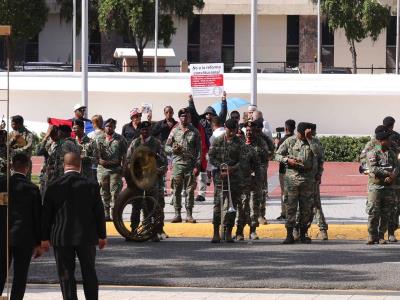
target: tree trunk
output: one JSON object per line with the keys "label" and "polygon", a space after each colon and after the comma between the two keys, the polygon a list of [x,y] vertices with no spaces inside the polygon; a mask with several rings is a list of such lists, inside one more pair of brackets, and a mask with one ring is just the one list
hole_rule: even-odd
{"label": "tree trunk", "polygon": [[143,49],[139,49],[137,52],[137,54],[138,68],[139,72],[145,72],[144,66],[143,55]]}
{"label": "tree trunk", "polygon": [[350,47],[350,51],[352,55],[353,74],[357,74],[357,55],[356,51],[355,44],[354,40],[350,40],[352,41],[349,41]]}

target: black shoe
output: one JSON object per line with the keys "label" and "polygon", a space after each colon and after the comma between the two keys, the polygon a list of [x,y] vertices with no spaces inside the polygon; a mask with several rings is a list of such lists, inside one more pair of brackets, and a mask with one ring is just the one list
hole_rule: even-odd
{"label": "black shoe", "polygon": [[111,222],[112,220],[110,216],[106,216],[105,219],[106,222]]}
{"label": "black shoe", "polygon": [[200,195],[198,195],[195,200],[197,202],[204,202],[206,200],[205,197],[204,197]]}
{"label": "black shoe", "polygon": [[281,221],[286,220],[286,216],[282,215],[281,215],[275,219]]}

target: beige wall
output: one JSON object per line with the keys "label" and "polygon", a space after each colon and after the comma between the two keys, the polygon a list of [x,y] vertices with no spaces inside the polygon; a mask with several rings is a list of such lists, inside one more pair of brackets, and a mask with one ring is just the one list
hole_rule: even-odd
{"label": "beige wall", "polygon": [[[386,29],[381,34],[378,40],[374,42],[369,38],[364,40],[360,43],[356,43],[357,57],[357,63],[358,67],[366,67],[370,68],[371,66],[385,68],[386,66]],[[334,38],[335,38],[334,63],[336,67],[352,67],[352,58],[346,38],[343,30],[336,30]],[[370,70],[360,70],[359,73],[370,73]],[[385,73],[385,70],[377,70],[376,73]]]}
{"label": "beige wall", "polygon": [[[287,16],[260,16],[258,21],[257,48],[258,61],[286,61],[286,48]],[[237,15],[235,19],[235,61],[250,61],[250,16]]]}

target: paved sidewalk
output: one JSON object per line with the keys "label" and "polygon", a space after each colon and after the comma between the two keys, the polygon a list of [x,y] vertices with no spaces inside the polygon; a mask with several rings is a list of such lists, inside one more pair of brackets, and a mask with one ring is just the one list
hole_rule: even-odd
{"label": "paved sidewalk", "polygon": [[[119,287],[105,286],[100,288],[99,300],[150,300],[157,299],[161,300],[165,299],[212,300],[217,299],[237,300],[235,299],[246,300],[255,300],[259,299],[268,300],[300,300],[304,299],[321,300],[393,300],[400,298],[400,293],[396,292],[352,291],[327,291],[285,290],[255,289],[210,289],[188,288],[170,288],[148,287]],[[29,285],[24,299],[29,300],[55,300],[62,299],[59,287],[55,285]],[[84,299],[83,291],[80,285],[78,295],[79,299]]]}

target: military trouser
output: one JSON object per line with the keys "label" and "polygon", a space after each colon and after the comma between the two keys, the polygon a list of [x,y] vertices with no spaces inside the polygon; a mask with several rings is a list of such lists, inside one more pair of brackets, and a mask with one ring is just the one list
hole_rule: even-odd
{"label": "military trouser", "polygon": [[260,166],[261,170],[260,174],[260,178],[258,179],[262,185],[262,189],[261,193],[257,193],[258,201],[260,208],[260,215],[261,217],[265,217],[266,213],[266,200],[268,196],[268,182],[267,173],[268,163],[265,167],[265,165]]}
{"label": "military trouser", "polygon": [[260,204],[258,203],[259,195],[262,191],[261,186],[257,186],[254,184],[248,183],[250,184],[243,184],[241,196],[237,207],[238,212],[237,225],[244,227],[246,224],[253,227],[258,227],[259,225],[258,219],[260,215]]}
{"label": "military trouser", "polygon": [[207,182],[208,178],[207,176],[207,172],[200,172],[198,178],[198,194],[199,196],[203,196],[205,199],[207,187]]}
{"label": "military trouser", "polygon": [[[143,216],[146,222],[154,222],[154,218],[160,220],[157,225],[155,229],[156,233],[162,233],[163,221],[163,207],[160,202],[159,193],[160,192],[158,183],[150,189],[145,191],[138,188],[134,188],[133,193],[134,199],[132,203],[131,222],[131,228],[133,232],[140,224],[140,219],[141,211],[143,211]],[[153,217],[150,219],[148,219],[151,212],[153,212]],[[156,207],[153,206],[156,205]]]}
{"label": "military trouser", "polygon": [[316,183],[314,189],[314,202],[313,206],[312,215],[309,221],[309,227],[313,221],[314,216],[316,220],[320,230],[328,230],[328,225],[326,222],[326,220],[322,209],[320,193],[320,184]]}
{"label": "military trouser", "polygon": [[395,201],[394,206],[390,214],[388,226],[388,230],[390,233],[394,233],[399,227],[399,223],[400,207],[400,189],[395,189]]}
{"label": "military trouser", "polygon": [[285,178],[285,174],[279,173],[279,178],[281,193],[281,214],[282,216],[286,216],[286,204],[284,203],[288,202],[284,199],[287,197],[284,184]]}
{"label": "military trouser", "polygon": [[175,210],[181,210],[182,206],[182,190],[184,189],[186,193],[185,206],[186,209],[192,209],[194,205],[194,191],[196,187],[196,179],[193,173],[193,167],[185,166],[174,166],[173,168],[171,182],[171,187],[173,191],[173,203]]}
{"label": "military trouser", "polygon": [[367,203],[366,207],[366,211],[368,215],[368,230],[369,234],[374,240],[379,238],[383,239],[384,235],[388,228],[390,214],[394,207],[395,203],[395,191],[392,189],[381,189],[369,191]]}
{"label": "military trouser", "polygon": [[[213,224],[217,225],[221,224],[221,219],[223,225],[233,227],[235,222],[237,208],[240,200],[240,185],[238,181],[230,182],[232,203],[232,207],[229,206],[229,201],[228,184],[226,179],[222,180],[220,179],[219,174],[214,174],[214,196],[213,219]],[[236,210],[233,212],[229,212],[229,208],[233,208]],[[223,205],[222,211],[221,213],[221,208]],[[231,178],[232,181],[232,175]]]}
{"label": "military trouser", "polygon": [[287,211],[286,228],[294,228],[296,224],[297,210],[298,212],[298,222],[300,228],[305,228],[307,227],[312,214],[313,201],[314,191],[314,182],[302,181],[298,182],[291,179],[286,176],[285,179],[285,188],[287,193],[286,206]]}
{"label": "military trouser", "polygon": [[105,216],[110,218],[110,209],[113,209],[115,201],[122,189],[123,185],[121,172],[120,170],[116,171],[105,170],[101,168],[98,168],[97,177],[98,181],[100,185],[100,193],[102,198],[105,211]]}

